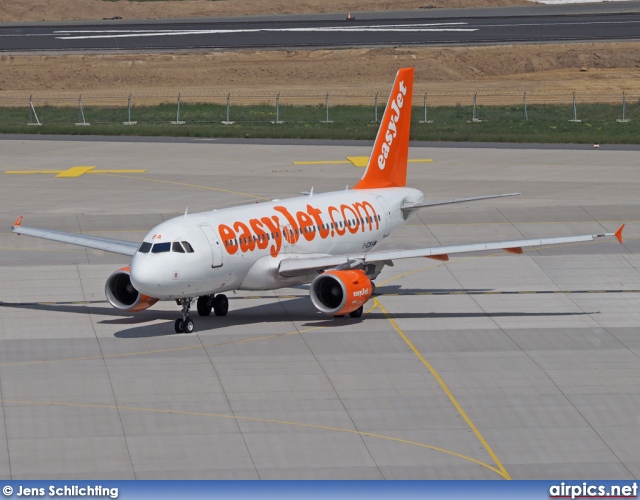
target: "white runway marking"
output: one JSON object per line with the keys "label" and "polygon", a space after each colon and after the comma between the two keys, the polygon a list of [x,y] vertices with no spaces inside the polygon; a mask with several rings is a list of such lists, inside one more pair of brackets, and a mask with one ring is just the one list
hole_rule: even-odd
{"label": "white runway marking", "polygon": [[451,32],[460,31],[470,32],[479,30],[475,28],[460,27],[468,24],[464,22],[453,22],[451,23],[441,23],[397,25],[349,26],[290,28],[246,29],[218,29],[196,30],[73,30],[57,31],[53,33],[57,38],[66,40],[73,39],[90,39],[162,36],[216,34],[268,32],[442,32],[447,31]]}

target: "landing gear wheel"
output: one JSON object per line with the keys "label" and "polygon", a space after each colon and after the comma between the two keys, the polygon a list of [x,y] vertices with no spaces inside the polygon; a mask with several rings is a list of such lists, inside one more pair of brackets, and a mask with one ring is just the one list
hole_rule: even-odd
{"label": "landing gear wheel", "polygon": [[184,298],[179,300],[182,307],[182,316],[175,321],[175,329],[176,333],[190,333],[194,331],[194,326],[193,322],[189,317],[189,312],[191,304],[192,298]]}
{"label": "landing gear wheel", "polygon": [[229,308],[229,304],[227,296],[223,294],[217,294],[213,299],[213,309],[216,316],[226,316]]}
{"label": "landing gear wheel", "polygon": [[359,308],[349,313],[350,317],[353,318],[359,318],[362,316],[363,312],[363,306],[360,306]]}
{"label": "landing gear wheel", "polygon": [[182,319],[180,318],[178,318],[175,322],[175,332],[178,333],[184,333],[184,323]]}
{"label": "landing gear wheel", "polygon": [[200,316],[210,316],[213,306],[212,301],[213,296],[209,295],[204,296],[200,296],[197,301],[197,311]]}

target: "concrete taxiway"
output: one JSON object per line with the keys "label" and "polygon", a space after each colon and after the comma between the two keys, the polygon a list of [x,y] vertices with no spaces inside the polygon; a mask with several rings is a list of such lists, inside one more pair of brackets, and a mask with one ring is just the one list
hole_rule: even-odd
{"label": "concrete taxiway", "polygon": [[[377,295],[361,320],[328,318],[315,311],[304,287],[271,292],[230,294],[230,314],[223,318],[193,316],[197,332],[177,336],[172,328],[179,309],[169,301],[134,315],[111,309],[104,296],[104,282],[111,272],[128,263],[127,258],[10,234],[10,224],[21,214],[26,225],[139,241],[154,224],[180,214],[297,195],[301,191],[323,192],[354,184],[364,171],[349,164],[293,165],[293,161],[334,161],[370,153],[370,145],[303,145],[227,144],[216,141],[168,142],[19,140],[2,140],[0,154],[0,330],[0,478],[214,478],[455,479],[459,478],[640,478],[638,415],[640,408],[640,184],[638,151],[525,149],[411,148],[411,158],[434,160],[410,165],[409,184],[424,191],[430,200],[522,191],[519,197],[426,209],[383,245],[389,248],[615,231],[625,221],[624,246],[613,240],[526,251],[524,255],[463,256],[444,263],[423,259],[399,261],[379,277]],[[3,171],[64,171],[75,166],[96,166],[95,170],[146,170],[142,172],[85,173],[60,179],[53,174],[7,174]]]}

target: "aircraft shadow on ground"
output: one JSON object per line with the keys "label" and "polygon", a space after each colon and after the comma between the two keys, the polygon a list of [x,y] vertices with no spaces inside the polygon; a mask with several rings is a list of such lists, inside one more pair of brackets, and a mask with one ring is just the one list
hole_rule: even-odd
{"label": "aircraft shadow on ground", "polygon": [[[246,307],[230,311],[228,316],[222,317],[215,316],[201,317],[192,309],[192,317],[196,326],[196,331],[203,332],[227,327],[255,325],[255,333],[260,334],[259,323],[298,322],[305,328],[317,327],[336,328],[358,323],[364,320],[387,319],[385,314],[376,309],[361,318],[355,319],[348,316],[341,318],[328,317],[316,310],[305,295],[281,302],[276,299],[269,303]],[[63,312],[87,315],[110,316],[115,318],[98,321],[101,324],[130,326],[113,334],[118,338],[139,338],[172,335],[179,335],[174,332],[173,323],[180,314],[179,308],[173,311],[151,309],[131,314],[112,308],[102,301],[95,301],[88,304],[68,302],[44,303],[12,303],[0,302],[0,307],[40,311]],[[393,319],[483,318],[577,316],[595,314],[598,312],[530,312],[526,311],[466,312],[423,311],[391,313]],[[408,289],[403,289],[403,293],[411,293]],[[454,292],[468,292],[468,290],[457,290]],[[105,304],[104,307],[89,304]],[[418,292],[425,293],[425,289]]]}
{"label": "aircraft shadow on ground", "polygon": [[429,288],[408,288],[401,285],[386,285],[376,288],[374,296],[395,295],[448,295],[471,294],[480,294],[495,291],[492,289],[473,289],[469,288],[465,289]]}

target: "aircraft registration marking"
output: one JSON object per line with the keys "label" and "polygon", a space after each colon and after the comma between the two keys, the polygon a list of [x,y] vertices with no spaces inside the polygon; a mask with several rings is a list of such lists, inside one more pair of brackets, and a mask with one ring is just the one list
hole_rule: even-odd
{"label": "aircraft registration marking", "polygon": [[8,170],[3,173],[11,175],[36,174],[56,174],[55,178],[75,178],[83,176],[85,174],[111,174],[115,173],[119,174],[126,173],[144,173],[147,171],[140,169],[114,170],[110,169],[106,170],[97,170],[95,166],[74,166],[64,170]]}

